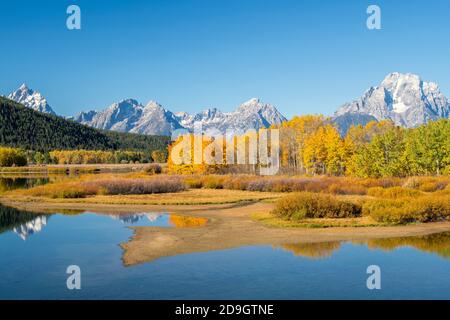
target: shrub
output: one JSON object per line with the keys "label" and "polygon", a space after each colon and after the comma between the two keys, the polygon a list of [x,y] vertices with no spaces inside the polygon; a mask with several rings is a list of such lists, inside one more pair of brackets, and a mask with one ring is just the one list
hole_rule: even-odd
{"label": "shrub", "polygon": [[221,176],[216,176],[212,175],[210,176],[205,176],[203,179],[203,183],[202,183],[204,188],[213,189],[223,189],[223,185],[224,183],[225,177]]}
{"label": "shrub", "polygon": [[25,152],[20,149],[12,148],[0,148],[0,167],[24,166],[28,165],[27,164],[27,158],[25,154]]}
{"label": "shrub", "polygon": [[305,192],[357,195],[366,195],[368,187],[386,187],[400,184],[400,180],[392,178],[388,179],[361,179],[341,177],[307,177],[285,176],[275,176],[267,177],[252,175],[210,175],[204,176],[198,175],[182,176],[187,185],[192,188],[221,188],[225,189],[270,192]]}
{"label": "shrub", "polygon": [[398,224],[402,224],[414,222],[424,222],[439,221],[447,219],[450,217],[450,199],[448,196],[436,195],[428,195],[420,197],[414,197],[398,199],[378,199],[365,202],[363,206],[363,213],[370,216],[375,220],[379,222]]}
{"label": "shrub", "polygon": [[346,201],[338,200],[335,196],[320,194],[316,194],[305,192],[292,194],[278,200],[273,213],[278,216],[285,219],[295,221],[301,220],[307,218],[339,218],[356,217],[361,215],[362,206]]}
{"label": "shrub", "polygon": [[422,184],[419,188],[419,190],[426,192],[433,192],[444,189],[446,187],[445,183],[437,181],[435,182],[426,182]]}
{"label": "shrub", "polygon": [[154,150],[151,154],[151,156],[154,162],[160,163],[164,163],[166,162],[168,157],[168,153],[167,150]]}
{"label": "shrub", "polygon": [[184,191],[186,188],[185,184],[178,178],[174,177],[167,177],[164,179],[113,179],[83,182],[82,187],[98,187],[104,190],[104,193],[108,195],[115,195],[122,194],[120,195],[133,194],[143,194],[166,193]]}
{"label": "shrub", "polygon": [[404,182],[403,186],[407,188],[417,189],[426,192],[433,192],[445,189],[445,188],[450,182],[450,177],[410,177]]}
{"label": "shrub", "polygon": [[340,184],[334,183],[328,187],[328,192],[332,194],[341,195],[363,195],[367,194],[367,188],[361,185],[355,184]]}
{"label": "shrub", "polygon": [[189,178],[184,178],[184,181],[186,185],[190,188],[199,189],[203,187],[203,180],[198,178],[199,177],[187,177]]}
{"label": "shrub", "polygon": [[176,177],[166,177],[165,179],[155,178],[138,179],[122,178],[102,178],[94,180],[68,181],[54,183],[32,188],[27,190],[18,190],[19,193],[32,196],[40,196],[54,198],[80,198],[93,195],[117,195],[166,193],[184,191],[186,187],[182,180]]}
{"label": "shrub", "polygon": [[61,183],[49,184],[32,188],[27,190],[23,190],[22,193],[26,195],[41,197],[58,198],[83,198],[87,196],[101,193],[100,187],[94,186],[84,186],[71,182],[66,183]]}
{"label": "shrub", "polygon": [[151,175],[157,174],[161,174],[162,171],[162,167],[158,164],[152,163],[154,164],[149,164],[149,165],[145,167],[144,172]]}
{"label": "shrub", "polygon": [[418,189],[420,186],[420,178],[418,177],[409,177],[403,184],[402,186],[406,188],[414,189]]}
{"label": "shrub", "polygon": [[374,188],[369,188],[367,194],[370,196],[392,199],[404,197],[420,196],[422,194],[421,192],[417,190],[400,187],[383,188],[379,187],[372,187]]}

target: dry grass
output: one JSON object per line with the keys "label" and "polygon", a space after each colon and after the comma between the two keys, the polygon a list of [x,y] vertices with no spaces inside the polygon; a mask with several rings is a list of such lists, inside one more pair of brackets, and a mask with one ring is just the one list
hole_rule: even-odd
{"label": "dry grass", "polygon": [[424,176],[426,177],[409,177],[404,181],[402,186],[406,188],[415,189],[420,190],[426,192],[433,192],[445,189],[450,183],[450,177],[446,176],[438,177],[430,177]]}
{"label": "dry grass", "polygon": [[410,189],[402,187],[380,188],[382,187],[372,187],[374,188],[369,188],[367,194],[370,196],[388,199],[392,199],[404,197],[412,197],[421,196],[423,193],[420,191],[414,189]]}
{"label": "dry grass", "polygon": [[[143,195],[98,195],[87,197],[82,199],[78,198],[64,199],[64,203],[108,204],[121,205],[198,205],[221,204],[228,204],[245,202],[266,201],[279,198],[281,194],[242,191],[234,190],[204,190],[192,189],[176,193],[153,194]],[[17,195],[11,195],[7,198],[14,201],[27,202],[34,202],[38,201],[53,202],[61,202],[61,199],[57,199]]]}
{"label": "dry grass", "polygon": [[68,199],[73,198],[83,198],[95,195],[119,195],[142,194],[171,193],[179,192],[186,189],[184,182],[177,177],[168,176],[163,178],[156,177],[138,178],[131,178],[124,176],[99,175],[95,176],[84,176],[67,181],[52,183],[24,190],[15,190],[11,194],[35,197],[62,198]]}
{"label": "dry grass", "polygon": [[[204,188],[219,189],[242,190],[268,192],[302,192],[329,193],[337,195],[363,195],[367,194],[369,188],[377,187],[382,188],[400,187],[405,183],[405,179],[395,178],[371,179],[373,178],[365,179],[346,177],[339,177],[319,176],[315,177],[301,176],[272,176],[268,177],[264,176],[246,175],[207,175],[203,176],[197,175],[191,175],[187,176],[181,176],[190,188]],[[450,182],[450,178],[439,178],[437,184],[445,186]],[[423,184],[427,179],[423,178],[416,178]]]}

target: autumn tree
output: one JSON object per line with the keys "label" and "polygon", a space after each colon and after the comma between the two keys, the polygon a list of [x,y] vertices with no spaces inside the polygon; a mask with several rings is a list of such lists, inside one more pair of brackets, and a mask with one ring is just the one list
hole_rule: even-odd
{"label": "autumn tree", "polygon": [[291,120],[284,122],[281,125],[274,127],[280,129],[281,164],[286,167],[290,167],[302,172],[304,172],[306,168],[304,162],[304,158],[303,154],[306,146],[306,142],[320,127],[324,126],[326,122],[326,118],[321,115],[307,115],[305,116],[294,116]]}

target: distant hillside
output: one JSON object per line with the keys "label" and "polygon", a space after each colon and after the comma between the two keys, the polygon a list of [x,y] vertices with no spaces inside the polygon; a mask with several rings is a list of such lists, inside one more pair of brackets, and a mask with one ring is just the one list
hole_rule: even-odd
{"label": "distant hillside", "polygon": [[149,151],[159,149],[165,149],[169,142],[170,138],[163,136],[147,136],[135,134],[101,131],[54,115],[38,112],[24,106],[6,98],[0,97],[0,145],[4,146],[19,147],[29,150],[46,151],[59,149],[114,150],[123,149],[132,150],[144,150]]}

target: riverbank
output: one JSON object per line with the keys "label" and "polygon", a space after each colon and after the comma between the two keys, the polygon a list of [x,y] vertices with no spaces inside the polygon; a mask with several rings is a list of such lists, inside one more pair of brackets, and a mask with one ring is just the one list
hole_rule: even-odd
{"label": "riverbank", "polygon": [[133,227],[134,234],[128,242],[120,244],[123,250],[123,263],[128,266],[156,260],[165,257],[189,253],[203,252],[221,250],[254,245],[288,246],[300,243],[312,243],[342,241],[361,241],[373,239],[419,236],[443,232],[450,232],[450,222],[444,222],[395,226],[381,226],[377,225],[365,226],[360,220],[361,226],[341,226],[337,225],[332,228],[310,228],[286,226],[270,226],[255,218],[255,215],[266,214],[272,210],[274,205],[269,200],[261,201],[229,203],[225,204],[181,205],[158,205],[130,204],[124,205],[80,202],[76,203],[63,200],[55,201],[23,202],[2,198],[0,201],[5,205],[28,211],[41,212],[55,212],[69,210],[78,210],[82,212],[114,213],[147,212],[161,212],[176,213],[177,215],[192,216],[209,219],[207,224],[201,227],[181,228]]}
{"label": "riverbank", "polygon": [[444,222],[403,226],[363,227],[339,227],[324,229],[300,228],[271,228],[251,218],[253,212],[268,212],[273,206],[268,203],[255,203],[239,206],[218,208],[195,211],[195,216],[208,218],[209,222],[206,226],[195,228],[162,228],[134,227],[135,234],[129,242],[120,245],[124,250],[123,259],[124,265],[132,265],[152,261],[164,257],[190,253],[213,251],[253,245],[266,245],[279,246],[303,243],[312,243],[342,241],[359,241],[384,238],[417,236],[450,231],[450,222]]}

